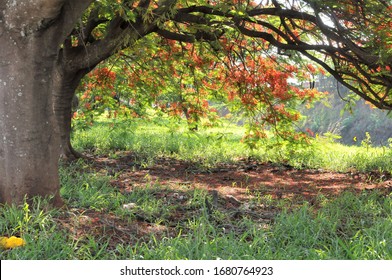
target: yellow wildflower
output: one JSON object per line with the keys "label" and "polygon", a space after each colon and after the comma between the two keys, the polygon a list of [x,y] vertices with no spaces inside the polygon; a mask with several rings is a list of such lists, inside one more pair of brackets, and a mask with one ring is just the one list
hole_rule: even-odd
{"label": "yellow wildflower", "polygon": [[8,237],[0,237],[0,248],[5,249],[11,249],[16,247],[23,246],[26,244],[24,240],[22,238],[14,237],[16,236],[14,236]]}

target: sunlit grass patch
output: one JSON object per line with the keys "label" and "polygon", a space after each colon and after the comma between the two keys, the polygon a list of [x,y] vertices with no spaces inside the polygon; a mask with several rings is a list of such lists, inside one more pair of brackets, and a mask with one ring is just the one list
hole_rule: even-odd
{"label": "sunlit grass patch", "polygon": [[392,172],[392,162],[388,160],[392,155],[391,147],[353,146],[345,146],[335,142],[329,138],[320,136],[316,139],[311,140],[309,144],[298,144],[272,138],[260,143],[257,148],[251,149],[241,141],[244,131],[242,127],[227,123],[213,128],[202,128],[195,132],[189,131],[185,123],[178,123],[174,125],[169,122],[140,120],[128,121],[112,121],[107,120],[98,123],[89,129],[75,132],[73,138],[74,145],[77,149],[87,152],[92,151],[96,154],[114,154],[118,151],[133,151],[136,156],[136,160],[145,165],[152,165],[157,157],[171,157],[193,162],[201,166],[210,167],[223,162],[234,162],[239,159],[251,157],[263,162],[287,163],[297,168],[325,169],[342,172],[350,171],[354,169],[361,172],[375,171],[380,172]]}

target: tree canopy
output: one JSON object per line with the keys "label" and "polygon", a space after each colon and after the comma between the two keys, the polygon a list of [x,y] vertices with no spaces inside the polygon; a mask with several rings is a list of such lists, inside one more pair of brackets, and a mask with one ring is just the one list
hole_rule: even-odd
{"label": "tree canopy", "polygon": [[[264,137],[263,127],[272,125],[281,136],[298,138],[290,126],[291,121],[299,119],[298,112],[294,108],[298,102],[311,101],[319,94],[315,91],[290,85],[287,81],[295,78],[297,82],[308,80],[312,86],[316,72],[326,71],[357,95],[379,108],[389,109],[390,76],[388,34],[383,27],[388,25],[390,13],[388,3],[384,1],[363,2],[359,1],[207,1],[124,1],[110,2],[101,1],[93,4],[85,14],[80,26],[76,28],[69,39],[68,49],[78,53],[79,68],[90,64],[91,69],[105,57],[115,52],[120,54],[125,65],[122,70],[128,71],[127,86],[135,91],[137,85],[144,87],[132,98],[140,103],[148,100],[172,114],[184,114],[190,123],[195,123],[199,118],[211,112],[206,100],[211,100],[211,92],[226,94],[226,103],[234,104],[246,111],[252,124],[248,135]],[[85,105],[89,109],[91,99],[86,92],[83,96],[88,101]],[[162,102],[170,103],[170,109],[165,106]],[[93,103],[103,100],[98,96]],[[111,85],[106,85],[107,89],[111,90]]]}
{"label": "tree canopy", "polygon": [[168,39],[191,43],[198,41],[208,42],[216,49],[221,48],[224,41],[230,44],[240,41],[240,36],[253,39],[260,48],[278,56],[299,56],[296,60],[306,58],[320,65],[340,82],[355,93],[379,108],[390,109],[392,104],[390,99],[391,79],[391,44],[389,30],[391,23],[391,7],[389,1],[265,1],[167,1],[94,1],[85,13],[83,19],[65,43],[62,52],[66,61],[72,61],[73,67],[84,68],[91,68],[108,56],[122,49],[133,45],[136,40],[150,33],[156,33]]}

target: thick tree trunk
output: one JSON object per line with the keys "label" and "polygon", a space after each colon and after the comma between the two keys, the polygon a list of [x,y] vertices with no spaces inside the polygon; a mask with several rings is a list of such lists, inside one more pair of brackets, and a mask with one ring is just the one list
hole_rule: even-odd
{"label": "thick tree trunk", "polygon": [[62,203],[59,193],[58,161],[59,155],[58,135],[52,108],[52,78],[56,53],[56,48],[45,47],[45,42],[38,37],[28,38],[21,40],[13,40],[13,35],[4,30],[0,30],[1,47],[0,58],[0,163],[0,203],[21,203],[26,196],[30,198],[36,195],[53,197],[53,203],[58,206]]}
{"label": "thick tree trunk", "polygon": [[73,148],[71,142],[71,132],[72,110],[72,105],[76,90],[82,78],[88,71],[79,71],[75,73],[67,73],[64,66],[57,66],[54,81],[53,93],[54,97],[54,103],[53,107],[59,131],[60,139],[60,157],[65,160],[74,160],[83,156]]}
{"label": "thick tree trunk", "polygon": [[58,171],[58,163],[60,151],[58,127],[53,112],[53,78],[55,74],[55,64],[61,45],[70,33],[78,19],[93,0],[29,0],[12,1],[0,0],[0,147],[0,203],[19,204],[26,198],[30,199],[34,196],[51,197],[53,205],[63,205],[59,193],[60,185]]}

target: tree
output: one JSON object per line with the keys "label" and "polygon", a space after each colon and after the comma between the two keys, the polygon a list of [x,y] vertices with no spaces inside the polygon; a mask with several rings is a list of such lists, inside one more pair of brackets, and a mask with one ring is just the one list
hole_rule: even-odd
{"label": "tree", "polygon": [[[190,43],[197,41],[209,41],[215,48],[219,48],[219,39],[225,38],[230,42],[244,35],[249,38],[255,38],[259,45],[263,44],[264,50],[283,56],[296,57],[297,62],[307,58],[321,65],[341,83],[369,102],[380,108],[387,109],[392,108],[388,98],[391,80],[390,73],[388,44],[381,47],[373,42],[388,42],[388,36],[379,26],[387,26],[390,21],[390,10],[385,1],[373,1],[369,4],[361,1],[330,1],[326,3],[322,1],[262,1],[258,4],[250,1],[210,1],[207,5],[203,0],[185,4],[180,1],[163,1],[162,7],[170,7],[170,9],[158,9],[152,1],[118,1],[114,4],[102,3],[94,5],[86,14],[83,23],[74,30],[67,46],[68,52],[73,54],[68,59],[73,65],[72,70],[67,70],[68,75],[72,76],[75,87],[83,72],[88,72],[98,63],[118,50],[134,45],[135,41],[148,35],[154,33],[169,39]],[[68,88],[68,98],[58,98],[59,101],[63,100],[57,115],[66,117],[60,117],[63,143],[63,153],[65,157],[77,157],[70,144],[70,120],[71,111],[69,103],[63,101],[71,98],[72,89]],[[69,65],[66,58],[62,58],[65,62],[59,63],[64,70],[63,65]],[[375,15],[382,19],[373,22]],[[385,54],[380,58],[380,52]]]}
{"label": "tree", "polygon": [[0,141],[0,202],[20,202],[25,196],[42,195],[53,195],[55,202],[60,203],[57,164],[61,146],[63,153],[74,154],[69,143],[69,127],[71,115],[71,101],[80,79],[100,62],[122,49],[132,46],[135,41],[152,33],[174,40],[191,43],[198,41],[209,42],[214,50],[221,51],[218,43],[219,39],[226,38],[228,42],[239,36],[253,38],[268,52],[281,57],[289,56],[298,60],[306,58],[320,65],[351,90],[379,108],[392,109],[392,103],[390,91],[392,82],[391,68],[390,35],[387,27],[391,26],[391,10],[388,2],[383,0],[361,1],[339,1],[299,0],[289,1],[267,0],[258,2],[246,1],[189,1],[163,0],[157,1],[143,0],[139,1],[125,0],[121,1],[61,0],[7,1],[0,1],[0,37],[2,44],[0,55],[0,95],[2,99],[0,106],[0,127],[2,134]]}

